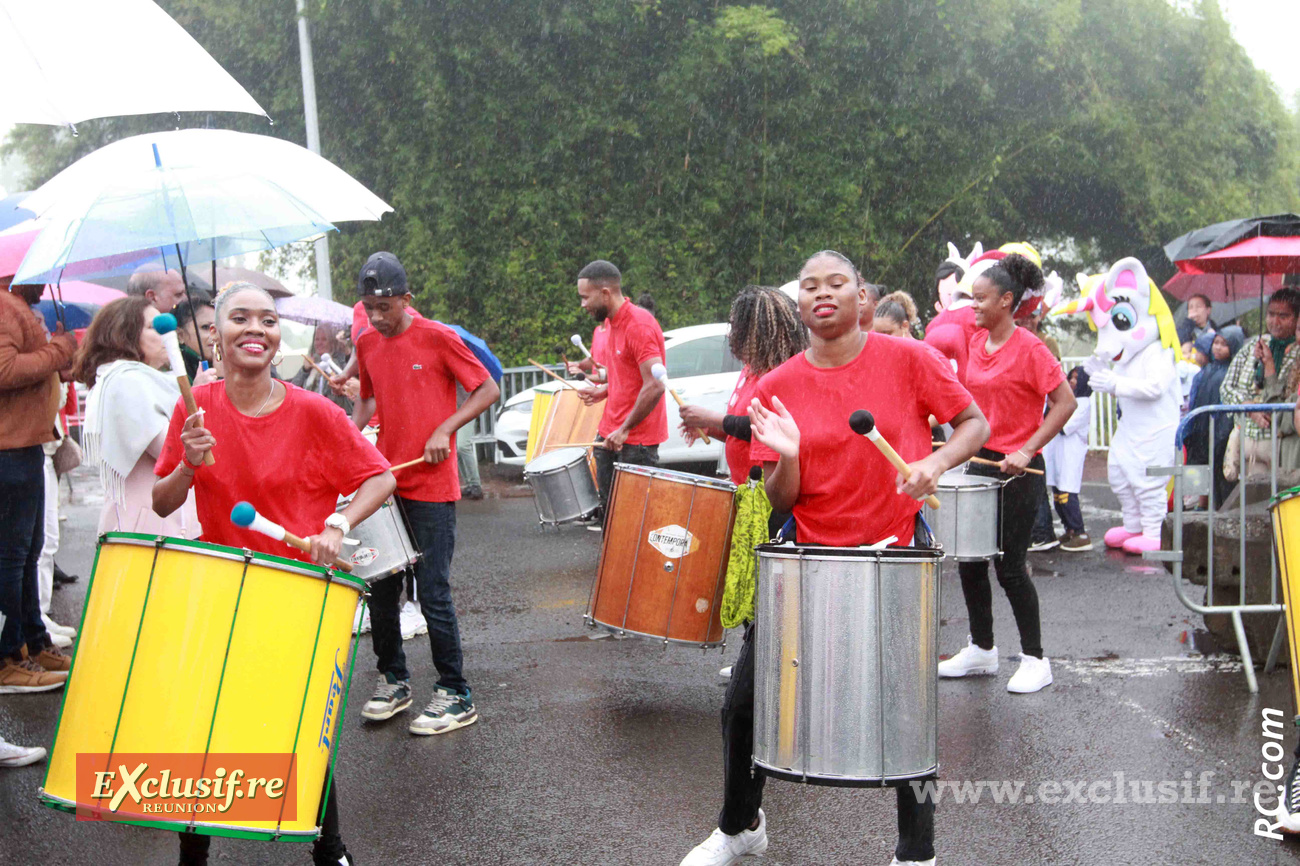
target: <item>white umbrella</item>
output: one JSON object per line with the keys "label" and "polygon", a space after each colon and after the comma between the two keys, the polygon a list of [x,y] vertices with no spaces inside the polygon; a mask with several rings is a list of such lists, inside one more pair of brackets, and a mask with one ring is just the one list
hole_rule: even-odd
{"label": "white umbrella", "polygon": [[[341,169],[298,145],[273,137],[222,130],[197,129],[146,134],[119,140],[81,158],[28,196],[22,203],[44,227],[18,269],[14,282],[55,283],[71,264],[113,256],[152,257],[170,268],[268,249],[319,235],[340,221],[377,220],[392,208]],[[78,278],[97,276],[82,269]]]}
{"label": "white umbrella", "polygon": [[151,0],[0,0],[0,45],[5,46],[4,87],[0,89],[0,118],[10,122],[71,126],[88,118],[188,111],[230,111],[266,115],[265,111],[190,35]]}

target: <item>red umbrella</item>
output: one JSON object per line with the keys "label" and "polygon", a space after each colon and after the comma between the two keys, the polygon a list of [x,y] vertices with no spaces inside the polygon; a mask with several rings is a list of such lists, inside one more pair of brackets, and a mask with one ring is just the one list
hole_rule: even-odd
{"label": "red umbrella", "polygon": [[[1239,298],[1256,295],[1259,290],[1259,274],[1196,274],[1179,272],[1162,286],[1163,291],[1172,297],[1185,301],[1194,295],[1204,295],[1214,303],[1223,303]],[[1267,274],[1265,278],[1265,295],[1270,295],[1283,285],[1283,277],[1279,274]]]}
{"label": "red umbrella", "polygon": [[1278,237],[1259,236],[1247,238],[1218,251],[1205,253],[1193,258],[1174,261],[1179,271],[1189,274],[1251,274],[1255,275],[1300,273],[1300,236]]}

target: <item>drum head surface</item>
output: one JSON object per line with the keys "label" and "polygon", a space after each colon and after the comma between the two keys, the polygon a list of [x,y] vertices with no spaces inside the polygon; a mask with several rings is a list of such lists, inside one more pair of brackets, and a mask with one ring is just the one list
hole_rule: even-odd
{"label": "drum head surface", "polygon": [[526,464],[524,471],[528,473],[537,473],[550,471],[566,467],[571,464],[585,459],[586,449],[570,447],[550,451],[533,459]]}
{"label": "drum head surface", "polygon": [[727,480],[699,475],[678,471],[640,465],[615,463],[616,471],[642,475],[673,483],[689,484],[733,492],[737,489],[736,485]]}
{"label": "drum head surface", "polygon": [[1001,486],[998,479],[988,476],[968,474],[958,469],[953,469],[943,474],[938,483],[939,488],[995,488]]}

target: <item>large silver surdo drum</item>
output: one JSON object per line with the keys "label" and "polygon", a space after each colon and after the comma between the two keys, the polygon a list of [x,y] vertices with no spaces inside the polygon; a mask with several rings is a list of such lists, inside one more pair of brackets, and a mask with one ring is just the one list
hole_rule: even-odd
{"label": "large silver surdo drum", "polygon": [[868,549],[763,544],[757,548],[759,569],[755,608],[755,648],[754,765],[767,775],[797,782],[843,786],[879,786],[924,777],[937,772],[937,677],[939,622],[939,550],[906,548]]}
{"label": "large silver surdo drum", "polygon": [[[352,575],[371,583],[405,571],[418,563],[421,553],[413,542],[394,498],[390,496],[371,516],[351,530],[350,536],[359,542],[356,546],[344,544],[340,554],[353,564]],[[351,501],[352,497],[339,497],[336,510],[341,512]]]}
{"label": "large silver surdo drum", "polygon": [[599,505],[599,497],[584,448],[563,448],[548,452],[527,462],[523,477],[532,488],[540,522],[544,524],[557,524],[586,517],[595,511]]}
{"label": "large silver surdo drum", "polygon": [[992,477],[964,473],[959,467],[941,475],[935,494],[942,507],[937,510],[924,506],[923,516],[945,554],[959,561],[978,561],[991,559],[1001,554],[998,517],[1002,484]]}

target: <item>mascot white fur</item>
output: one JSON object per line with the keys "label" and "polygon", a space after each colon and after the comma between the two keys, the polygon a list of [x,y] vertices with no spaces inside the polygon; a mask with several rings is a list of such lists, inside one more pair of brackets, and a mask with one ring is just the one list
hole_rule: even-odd
{"label": "mascot white fur", "polygon": [[1167,510],[1166,478],[1147,476],[1146,468],[1173,465],[1175,435],[1180,416],[1181,390],[1175,362],[1181,359],[1175,324],[1166,302],[1138,259],[1129,257],[1115,263],[1105,275],[1077,276],[1084,296],[1052,310],[1052,315],[1087,313],[1090,327],[1097,332],[1097,348],[1085,364],[1092,390],[1115,395],[1122,416],[1111,440],[1108,461],[1108,480],[1121,505],[1123,524],[1105,532],[1106,547],[1121,548],[1132,555],[1160,548],[1161,525]]}

